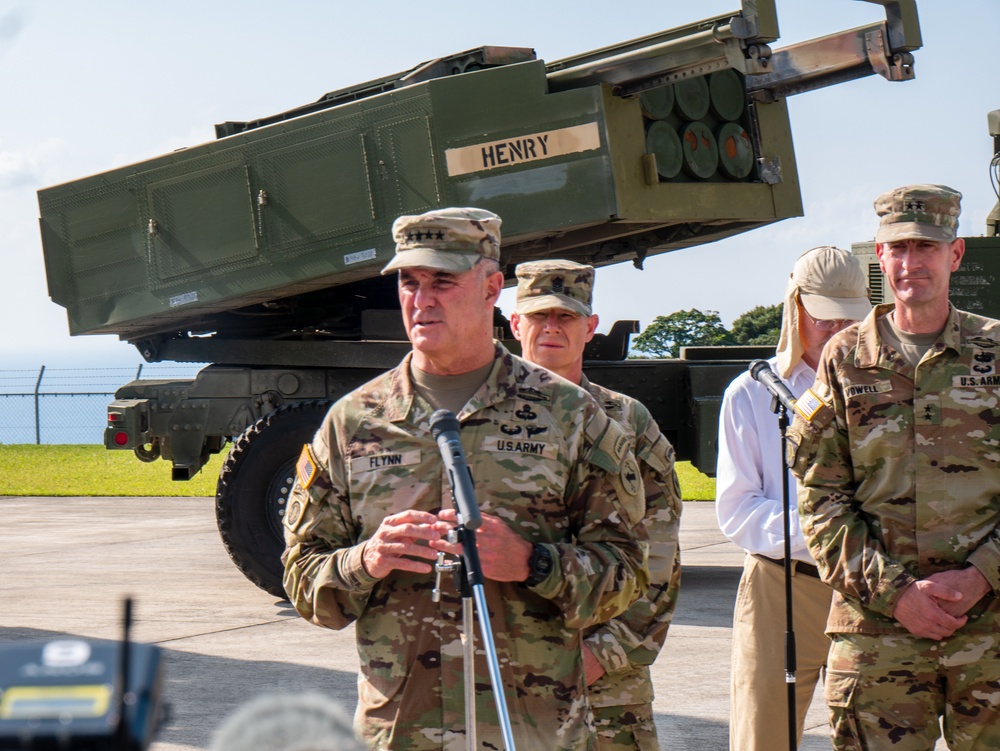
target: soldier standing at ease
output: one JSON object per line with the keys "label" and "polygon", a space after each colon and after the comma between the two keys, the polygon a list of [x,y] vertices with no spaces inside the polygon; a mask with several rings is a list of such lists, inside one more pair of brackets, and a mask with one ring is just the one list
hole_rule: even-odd
{"label": "soldier standing at ease", "polygon": [[[465,750],[461,596],[444,576],[442,601],[432,602],[433,562],[439,550],[457,555],[462,547],[445,540],[457,517],[438,447],[430,432],[431,413],[442,407],[456,413],[483,520],[477,543],[514,739],[518,749],[593,750],[593,726],[586,696],[580,630],[620,614],[648,585],[640,540],[643,506],[638,471],[627,437],[586,392],[515,356],[492,340],[493,308],[501,290],[499,217],[481,209],[445,209],[397,219],[392,228],[397,253],[382,273],[397,271],[403,319],[413,349],[399,366],[337,401],[301,457],[286,517],[285,587],[298,613],[315,624],[338,629],[356,621],[360,669],[356,730],[374,749]],[[476,666],[479,749],[500,749],[503,744],[481,644]]]}
{"label": "soldier standing at ease", "polygon": [[803,531],[824,578],[836,589],[827,629],[832,638],[826,689],[836,749],[931,751],[940,735],[940,718],[950,750],[1000,749],[1000,526],[1000,322],[958,310],[949,303],[949,281],[964,255],[964,240],[956,238],[961,194],[941,185],[911,185],[882,194],[874,203],[881,220],[875,249],[896,304],[879,305],[861,323],[838,334],[825,349],[814,388],[803,400],[812,419],[797,417],[790,432],[793,469],[801,478],[799,501]]}
{"label": "soldier standing at ease", "polygon": [[582,372],[584,346],[592,339],[599,319],[592,311],[593,266],[560,260],[521,263],[516,270],[518,281],[516,307],[510,321],[514,335],[521,343],[523,357],[550,370],[587,390],[631,438],[645,490],[645,526],[649,540],[650,589],[622,615],[585,631],[583,654],[589,695],[597,729],[597,746],[600,751],[636,751],[659,748],[652,709],[653,691],[649,669],[663,645],[677,601],[681,575],[678,532],[682,503],[674,465],[674,451],[645,407],[638,401],[590,382]]}

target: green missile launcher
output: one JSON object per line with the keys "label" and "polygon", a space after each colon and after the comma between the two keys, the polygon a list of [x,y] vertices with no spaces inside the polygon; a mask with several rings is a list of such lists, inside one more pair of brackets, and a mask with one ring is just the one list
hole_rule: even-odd
{"label": "green missile launcher", "polygon": [[[803,213],[786,97],[874,73],[896,82],[914,77],[912,53],[921,43],[914,0],[867,0],[885,8],[885,20],[780,49],[774,0],[744,0],[738,11],[550,63],[527,48],[483,47],[429,61],[404,72],[325,94],[314,102],[271,116],[216,125],[217,140],[39,191],[41,232],[50,296],[67,311],[71,334],[113,334],[135,345],[146,361],[212,362],[189,381],[134,381],[121,387],[108,410],[105,447],[132,450],[141,461],[168,460],[177,481],[192,478],[212,455],[231,445],[217,485],[216,510],[221,536],[233,560],[250,580],[281,597],[282,518],[298,455],[334,399],[397,363],[409,347],[401,324],[395,279],[379,273],[394,252],[389,230],[395,217],[445,206],[474,206],[495,211],[503,219],[501,264],[510,283],[518,262],[561,257],[599,266],[630,262],[641,268],[649,256],[718,240]],[[594,381],[643,400],[675,448],[677,457],[713,474],[720,395],[729,381],[765,350],[692,348],[675,360],[625,360],[635,321],[622,321],[589,345],[584,369]],[[497,311],[497,337],[510,339],[509,325]]]}

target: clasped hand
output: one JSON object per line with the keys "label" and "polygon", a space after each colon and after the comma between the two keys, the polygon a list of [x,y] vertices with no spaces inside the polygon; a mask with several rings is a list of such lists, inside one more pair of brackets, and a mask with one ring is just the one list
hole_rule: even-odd
{"label": "clasped hand", "polygon": [[[365,543],[362,559],[365,570],[373,577],[383,578],[395,569],[417,573],[431,573],[438,551],[461,556],[462,544],[448,541],[447,535],[457,524],[457,513],[452,509],[444,509],[438,514],[415,510],[408,510],[385,517],[374,535]],[[499,517],[483,513],[481,526],[476,530],[477,548],[484,577],[496,581],[522,581],[527,578],[532,544],[518,535]]]}
{"label": "clasped hand", "polygon": [[943,571],[917,581],[905,590],[893,613],[893,617],[910,632],[919,637],[940,640],[952,635],[967,622],[966,613],[991,589],[989,583],[979,570],[972,566],[963,569]]}

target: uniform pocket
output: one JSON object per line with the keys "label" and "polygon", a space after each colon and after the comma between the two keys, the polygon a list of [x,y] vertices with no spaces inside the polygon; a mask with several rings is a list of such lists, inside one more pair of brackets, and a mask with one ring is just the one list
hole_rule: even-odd
{"label": "uniform pocket", "polygon": [[846,671],[828,670],[824,687],[825,699],[828,706],[832,708],[847,708],[852,705],[860,675],[854,671]]}

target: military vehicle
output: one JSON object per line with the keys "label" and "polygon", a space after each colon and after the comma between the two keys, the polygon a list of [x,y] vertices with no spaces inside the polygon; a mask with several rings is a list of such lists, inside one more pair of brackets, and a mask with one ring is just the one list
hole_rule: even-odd
{"label": "military vehicle", "polygon": [[[114,334],[135,345],[146,361],[212,362],[189,381],[138,380],[120,387],[108,411],[105,447],[132,450],[141,461],[169,460],[174,480],[190,479],[211,455],[232,444],[220,474],[216,502],[220,534],[235,563],[257,585],[281,597],[281,518],[301,446],[310,439],[332,400],[398,362],[409,348],[401,325],[394,280],[378,273],[395,252],[389,230],[395,217],[443,206],[478,206],[503,217],[502,265],[511,284],[518,262],[557,256],[601,266],[629,261],[640,268],[649,256],[707,243],[803,214],[786,97],[874,73],[896,82],[914,77],[912,52],[922,44],[914,0],[868,0],[884,7],[885,20],[781,49],[770,47],[779,35],[774,0],[744,0],[738,11],[546,64],[529,48],[481,47],[425,62],[400,73],[331,92],[304,106],[254,120],[216,125],[217,140],[39,191],[42,237],[50,296],[67,310],[71,334]],[[705,472],[714,472],[718,405],[724,387],[758,352],[695,352],[674,360],[624,360],[636,323],[619,322],[587,351],[587,373],[596,381],[644,400],[679,453]],[[510,340],[508,322],[497,312],[497,338]]]}
{"label": "military vehicle", "polygon": [[[988,132],[993,141],[993,151],[990,163],[990,173],[993,190],[997,194],[998,202],[987,217],[984,236],[964,236],[966,251],[960,267],[951,277],[949,296],[954,305],[960,309],[993,318],[1000,318],[1000,295],[995,294],[1000,285],[1000,110],[993,110],[987,114]],[[876,304],[892,302],[894,298],[879,265],[874,242],[852,243],[852,251],[861,261],[867,272],[872,301]]]}

